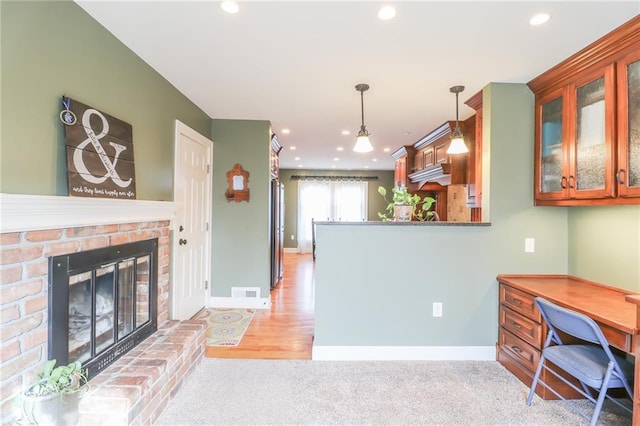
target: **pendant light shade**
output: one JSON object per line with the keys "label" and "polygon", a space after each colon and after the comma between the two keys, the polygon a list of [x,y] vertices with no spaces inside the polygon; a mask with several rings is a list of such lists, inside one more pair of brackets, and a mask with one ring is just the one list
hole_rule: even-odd
{"label": "pendant light shade", "polygon": [[450,88],[450,92],[455,93],[456,97],[456,123],[455,128],[451,136],[451,142],[447,150],[447,154],[463,154],[469,152],[468,148],[465,143],[463,134],[459,126],[458,105],[458,94],[464,90],[464,86],[454,86]]}
{"label": "pendant light shade", "polygon": [[354,152],[364,153],[372,151],[373,147],[370,142],[369,137],[369,133],[366,129],[364,122],[364,110],[363,95],[364,91],[369,90],[369,85],[362,83],[355,86],[356,90],[360,92],[361,96],[361,127],[357,135],[356,143],[353,149]]}

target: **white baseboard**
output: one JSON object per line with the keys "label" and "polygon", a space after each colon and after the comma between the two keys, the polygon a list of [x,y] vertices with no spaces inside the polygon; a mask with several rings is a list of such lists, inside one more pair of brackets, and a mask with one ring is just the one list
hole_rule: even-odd
{"label": "white baseboard", "polygon": [[208,307],[240,308],[269,309],[271,306],[271,302],[270,298],[243,298],[221,297],[210,297],[209,300]]}
{"label": "white baseboard", "polygon": [[312,360],[351,361],[394,360],[422,360],[427,361],[454,360],[496,361],[495,346],[455,346],[451,347],[421,346],[323,346],[313,345],[312,350]]}
{"label": "white baseboard", "polygon": [[285,248],[283,249],[285,253],[298,253],[298,248],[296,247],[288,247],[290,248]]}

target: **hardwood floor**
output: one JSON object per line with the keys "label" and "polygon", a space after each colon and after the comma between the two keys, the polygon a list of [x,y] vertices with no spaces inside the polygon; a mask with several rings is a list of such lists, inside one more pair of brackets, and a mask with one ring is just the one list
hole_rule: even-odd
{"label": "hardwood floor", "polygon": [[206,357],[229,358],[282,359],[311,359],[311,353],[314,325],[314,264],[311,254],[284,253],[284,277],[271,294],[271,310],[258,309],[239,345],[234,347],[206,347]]}

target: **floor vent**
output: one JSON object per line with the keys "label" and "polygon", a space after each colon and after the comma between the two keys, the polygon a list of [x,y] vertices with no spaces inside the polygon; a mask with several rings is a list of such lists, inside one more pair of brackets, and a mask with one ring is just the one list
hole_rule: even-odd
{"label": "floor vent", "polygon": [[232,298],[260,298],[260,287],[232,287]]}

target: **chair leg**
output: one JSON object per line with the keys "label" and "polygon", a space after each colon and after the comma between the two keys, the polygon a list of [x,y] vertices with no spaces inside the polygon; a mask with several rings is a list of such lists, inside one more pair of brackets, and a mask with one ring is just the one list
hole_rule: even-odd
{"label": "chair leg", "polygon": [[531,386],[527,400],[527,404],[529,407],[532,403],[533,397],[535,393],[535,390],[538,383],[545,359],[544,355],[542,355],[539,361]]}
{"label": "chair leg", "polygon": [[609,362],[607,370],[601,386],[599,390],[599,394],[591,419],[590,426],[596,426],[605,398],[607,393],[609,381],[611,377],[613,368],[613,363]]}

